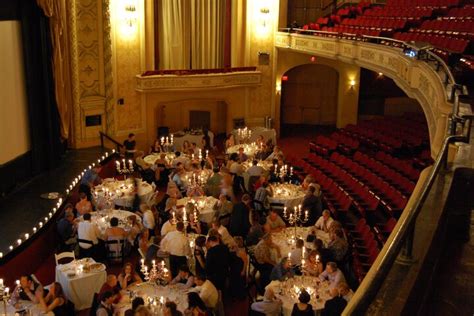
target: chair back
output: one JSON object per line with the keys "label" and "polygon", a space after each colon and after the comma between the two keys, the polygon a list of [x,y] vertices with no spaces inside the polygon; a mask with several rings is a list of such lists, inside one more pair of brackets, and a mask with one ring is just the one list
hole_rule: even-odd
{"label": "chair back", "polygon": [[69,261],[74,261],[75,259],[75,253],[73,252],[61,252],[63,253],[55,254],[55,258],[56,264],[57,266],[61,260],[64,259],[73,259]]}
{"label": "chair back", "polygon": [[104,243],[106,243],[107,253],[107,258],[112,262],[123,262],[124,252],[124,244],[125,240],[123,238],[117,237],[109,237],[107,241]]}

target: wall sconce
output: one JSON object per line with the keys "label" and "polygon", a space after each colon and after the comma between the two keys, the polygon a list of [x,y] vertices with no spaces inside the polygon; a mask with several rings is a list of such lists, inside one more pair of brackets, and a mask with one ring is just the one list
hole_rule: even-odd
{"label": "wall sconce", "polygon": [[356,81],[353,79],[351,79],[349,85],[350,83],[350,89],[354,89],[355,85],[356,85]]}
{"label": "wall sconce", "polygon": [[267,21],[269,16],[270,10],[268,7],[262,7],[261,9],[260,7],[260,11],[262,23],[263,28],[264,27],[266,27],[268,22]]}
{"label": "wall sconce", "polygon": [[127,4],[125,7],[125,21],[128,26],[131,27],[135,24],[137,20],[136,15],[136,6],[133,4]]}
{"label": "wall sconce", "polygon": [[282,87],[280,82],[277,82],[276,85],[276,92],[278,96],[279,94],[280,96],[281,92]]}

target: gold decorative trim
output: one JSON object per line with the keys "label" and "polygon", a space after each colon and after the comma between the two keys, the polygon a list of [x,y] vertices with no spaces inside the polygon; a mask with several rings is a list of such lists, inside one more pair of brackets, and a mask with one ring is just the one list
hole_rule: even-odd
{"label": "gold decorative trim", "polygon": [[148,76],[136,75],[136,90],[140,92],[152,92],[158,90],[178,90],[182,89],[186,90],[193,89],[204,89],[227,88],[250,86],[259,86],[262,82],[262,74],[258,71],[251,72],[243,72],[229,73],[213,74],[191,75],[164,75]]}

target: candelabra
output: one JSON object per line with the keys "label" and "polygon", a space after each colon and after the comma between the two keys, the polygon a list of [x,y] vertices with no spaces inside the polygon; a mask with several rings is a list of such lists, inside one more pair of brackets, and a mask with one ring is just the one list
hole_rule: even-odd
{"label": "candelabra", "polygon": [[246,127],[242,128],[240,128],[237,130],[237,134],[239,138],[241,144],[243,144],[249,142],[252,135],[252,131]]}
{"label": "candelabra", "polygon": [[[112,209],[114,209],[113,208],[115,204],[114,200],[115,198],[115,194],[107,188],[105,188],[105,191],[101,195],[97,189],[95,189],[92,194],[95,200],[98,205],[96,207],[100,210],[106,209],[104,210]],[[103,201],[102,203],[101,199],[102,197]]]}
{"label": "candelabra", "polygon": [[0,279],[0,300],[3,301],[4,314],[7,315],[7,302],[10,298],[10,289],[7,287],[5,287],[3,279]]}
{"label": "candelabra", "polygon": [[172,133],[169,138],[168,136],[165,137],[161,137],[161,144],[163,148],[164,146],[165,151],[168,152],[172,151],[172,150],[174,143],[174,137]]}
{"label": "candelabra", "polygon": [[[190,225],[195,224],[198,222],[198,216],[197,211],[198,209],[197,202],[193,200],[190,201],[183,209],[183,215],[182,219],[184,226],[184,231],[186,236],[187,231],[187,227]],[[191,219],[191,216],[187,214],[188,210],[187,210],[189,207],[189,211],[190,215],[192,212],[193,216]]]}
{"label": "candelabra", "polygon": [[305,212],[303,217],[302,209],[302,205],[300,204],[299,206],[295,206],[293,211],[291,210],[287,211],[287,207],[285,205],[283,214],[284,218],[288,221],[290,225],[294,225],[294,238],[296,242],[297,234],[297,226],[299,223],[302,224],[307,222],[309,218],[309,214],[307,209]]}
{"label": "candelabra", "polygon": [[286,164],[278,168],[279,167],[276,163],[274,166],[274,173],[276,177],[281,179],[281,182],[285,183],[285,178],[288,174],[288,167]]}
{"label": "candelabra", "polygon": [[144,259],[141,259],[141,271],[144,276],[144,280],[151,283],[159,283],[163,285],[167,283],[169,276],[169,270],[166,268],[164,260],[158,265],[154,259],[152,262],[152,268],[149,270],[147,265],[145,265]]}
{"label": "candelabra", "polygon": [[132,160],[128,160],[128,167],[127,165],[127,161],[124,159],[121,160],[123,161],[116,161],[116,169],[119,174],[123,174],[125,176],[125,180],[128,173],[129,174],[133,173],[134,169],[133,166],[133,162]]}

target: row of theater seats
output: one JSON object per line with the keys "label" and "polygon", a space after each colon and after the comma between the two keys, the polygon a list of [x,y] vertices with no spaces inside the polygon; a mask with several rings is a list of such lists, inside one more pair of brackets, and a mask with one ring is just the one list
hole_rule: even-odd
{"label": "row of theater seats", "polygon": [[[394,38],[398,40],[407,42],[411,41],[415,41],[426,42],[431,44],[436,47],[453,53],[462,54],[465,52],[470,42],[470,41],[465,39],[459,38],[454,38],[450,36],[445,36],[430,34],[414,32],[410,32],[406,33],[395,33]],[[440,56],[446,59],[447,55],[445,56]]]}
{"label": "row of theater seats", "polygon": [[474,16],[474,5],[465,5],[467,6],[457,8],[453,8],[449,10],[449,11],[445,17],[442,18],[446,19],[465,18],[472,19]]}
{"label": "row of theater seats", "polygon": [[452,34],[452,32],[460,33],[455,35],[462,35],[466,36],[469,35],[474,36],[474,19],[448,19],[450,20],[442,19],[437,20],[427,20],[423,22],[419,28],[420,31],[430,32],[434,32],[440,34],[444,34],[450,32],[449,34]]}
{"label": "row of theater seats", "polygon": [[378,6],[371,8],[364,11],[364,16],[373,17],[403,17],[409,19],[426,17],[430,17],[433,12],[433,8],[419,7],[399,7],[395,6],[393,7],[387,6],[381,7],[383,6]]}
{"label": "row of theater seats", "polygon": [[457,6],[462,2],[459,0],[388,0],[387,3],[388,6],[393,6],[416,7],[428,7],[443,8],[448,7]]}
{"label": "row of theater seats", "polygon": [[347,18],[342,21],[342,25],[355,26],[367,27],[383,29],[387,30],[400,29],[404,28],[406,24],[407,20],[404,18],[388,18],[372,17],[360,16],[354,19]]}

